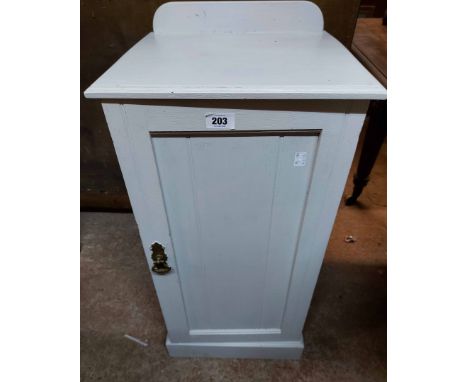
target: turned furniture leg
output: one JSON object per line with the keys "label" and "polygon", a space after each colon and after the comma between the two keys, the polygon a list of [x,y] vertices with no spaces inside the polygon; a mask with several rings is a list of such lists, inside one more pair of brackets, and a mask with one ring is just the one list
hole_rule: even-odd
{"label": "turned furniture leg", "polygon": [[354,186],[352,194],[346,201],[345,205],[351,205],[355,204],[358,198],[369,181],[369,176],[374,165],[381,147],[385,139],[387,131],[387,106],[386,101],[373,101],[370,106],[369,113],[369,122],[366,134],[364,140],[357,171],[354,177]]}

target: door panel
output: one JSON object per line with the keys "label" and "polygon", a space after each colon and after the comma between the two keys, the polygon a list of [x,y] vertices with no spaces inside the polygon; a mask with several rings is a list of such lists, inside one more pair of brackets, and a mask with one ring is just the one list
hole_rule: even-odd
{"label": "door panel", "polygon": [[[280,333],[294,259],[318,140],[318,136],[231,136],[227,137],[153,137],[152,142],[161,183],[176,262],[174,266],[178,272],[190,331],[194,334],[211,334],[222,333],[243,334],[269,332]],[[297,152],[304,161],[294,163]]]}

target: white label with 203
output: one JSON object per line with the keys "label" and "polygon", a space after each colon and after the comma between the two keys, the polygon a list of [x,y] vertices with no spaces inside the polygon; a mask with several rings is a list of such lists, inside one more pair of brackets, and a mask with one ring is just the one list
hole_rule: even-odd
{"label": "white label with 203", "polygon": [[226,113],[222,114],[205,114],[206,128],[209,129],[226,129],[230,130],[235,129],[235,113]]}

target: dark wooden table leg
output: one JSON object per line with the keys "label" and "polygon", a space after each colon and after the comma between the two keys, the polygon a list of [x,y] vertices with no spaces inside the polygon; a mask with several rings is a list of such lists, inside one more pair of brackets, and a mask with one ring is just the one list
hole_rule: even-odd
{"label": "dark wooden table leg", "polygon": [[355,204],[369,180],[369,176],[377,158],[378,154],[387,134],[387,105],[386,101],[373,101],[370,106],[369,115],[369,122],[364,140],[362,149],[358,165],[357,171],[354,177],[354,186],[352,194],[346,201],[347,206]]}

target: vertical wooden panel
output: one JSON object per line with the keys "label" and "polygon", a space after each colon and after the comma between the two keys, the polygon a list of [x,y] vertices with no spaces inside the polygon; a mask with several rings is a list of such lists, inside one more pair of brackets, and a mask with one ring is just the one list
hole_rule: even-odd
{"label": "vertical wooden panel", "polygon": [[88,100],[83,97],[83,91],[105,71],[132,46],[152,30],[152,20],[155,9],[159,5],[158,1],[144,0],[137,1],[81,0],[81,90],[80,94],[81,102],[81,204],[83,208],[125,209],[130,207],[126,190],[102,109],[99,101]]}
{"label": "vertical wooden panel", "polygon": [[322,11],[324,18],[324,29],[335,37],[349,49],[350,49],[359,10],[360,0],[314,0],[313,2],[317,4]]}

